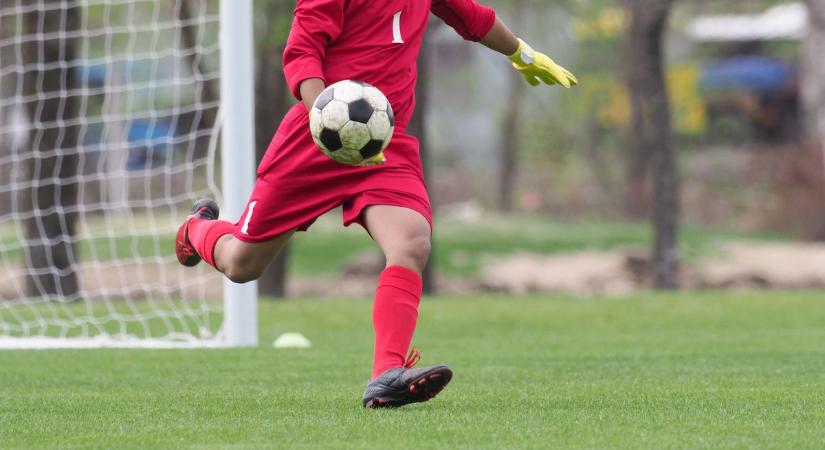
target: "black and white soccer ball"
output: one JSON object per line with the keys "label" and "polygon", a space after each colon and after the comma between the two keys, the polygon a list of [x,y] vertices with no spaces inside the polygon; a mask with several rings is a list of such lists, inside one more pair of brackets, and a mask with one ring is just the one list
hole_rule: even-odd
{"label": "black and white soccer ball", "polygon": [[[361,81],[345,80],[331,85],[324,90],[315,101],[310,114],[310,129],[314,141],[321,151],[335,161],[350,165],[358,165],[379,155],[388,145],[393,135],[395,120],[391,106],[385,95],[378,89],[371,85]],[[371,161],[377,164],[384,161]]]}

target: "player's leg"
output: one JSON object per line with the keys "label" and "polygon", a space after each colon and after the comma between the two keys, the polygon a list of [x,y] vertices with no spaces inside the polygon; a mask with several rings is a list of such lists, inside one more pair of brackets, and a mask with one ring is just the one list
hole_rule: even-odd
{"label": "player's leg", "polygon": [[180,263],[186,266],[193,266],[203,260],[217,269],[234,282],[245,283],[259,278],[268,265],[291,237],[293,231],[286,232],[267,240],[252,243],[239,240],[233,236],[237,225],[230,222],[217,220],[219,213],[217,204],[213,200],[203,199],[193,204],[192,213],[180,228],[176,240],[176,252]]}
{"label": "player's leg", "polygon": [[424,270],[430,255],[431,245],[431,229],[428,220],[418,212],[405,207],[382,205],[374,205],[366,208],[363,213],[365,225],[371,236],[380,247],[386,258],[387,267],[397,266],[406,268],[419,274]]}
{"label": "player's leg", "polygon": [[284,247],[294,232],[290,231],[271,240],[262,242],[252,243],[242,241],[229,234],[222,236],[218,241],[214,250],[214,259],[215,267],[233,282],[244,283],[258,279],[263,273],[274,258]]}
{"label": "player's leg", "polygon": [[396,206],[375,205],[367,208],[363,213],[365,226],[386,257],[386,267],[380,276],[374,304],[373,317],[376,337],[372,379],[391,367],[402,367],[415,329],[422,286],[421,273],[428,260],[430,251],[430,226],[427,220],[417,212],[410,209]]}
{"label": "player's leg", "polygon": [[363,213],[364,223],[370,234],[385,254],[387,266],[380,276],[373,306],[373,322],[375,334],[375,350],[372,376],[373,380],[368,386],[364,396],[364,405],[368,407],[396,406],[428,400],[442,390],[451,379],[453,373],[445,366],[411,369],[417,358],[417,353],[414,349],[405,360],[416,326],[422,287],[421,273],[427,262],[430,252],[431,229],[428,220],[418,212],[407,208],[395,206],[376,205],[367,207]]}

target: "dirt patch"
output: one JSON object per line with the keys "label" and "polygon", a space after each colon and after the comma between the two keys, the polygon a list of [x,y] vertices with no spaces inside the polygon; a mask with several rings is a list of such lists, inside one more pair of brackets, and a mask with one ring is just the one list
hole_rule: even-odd
{"label": "dirt patch", "polygon": [[703,261],[692,283],[697,287],[718,288],[756,287],[777,288],[825,288],[825,244],[773,243],[730,243],[723,247],[724,251],[719,257]]}
{"label": "dirt patch", "polygon": [[[590,295],[621,295],[650,287],[649,279],[645,276],[649,263],[644,253],[624,250],[612,251],[590,251],[547,256],[525,253],[489,258],[478,278],[450,278],[440,277],[436,280],[439,294],[472,294],[482,292],[499,292],[516,294],[557,292]],[[731,242],[719,246],[715,254],[684,270],[683,278],[685,287],[699,289],[810,289],[825,288],[825,244]],[[139,265],[87,264],[78,268],[84,292],[88,298],[137,299],[220,298],[223,284],[222,277],[204,264],[194,269],[186,269],[174,262],[165,261],[160,263]],[[380,255],[363,253],[355,256],[344,275],[322,279],[290,277],[287,288],[289,297],[372,297],[377,277],[384,264]],[[19,299],[25,295],[25,273],[23,267],[6,265],[0,271],[0,301]]]}
{"label": "dirt patch", "polygon": [[542,256],[531,254],[519,254],[498,258],[493,262],[488,264],[481,277],[482,286],[486,289],[517,294],[540,292],[563,292],[587,294],[621,294],[631,292],[638,287],[627,267],[627,257],[621,252],[582,252],[550,256]]}
{"label": "dirt patch", "polygon": [[[650,262],[637,252],[611,251],[607,252],[585,252],[548,256],[521,254],[500,258],[489,263],[483,273],[482,283],[485,288],[509,293],[556,292],[583,294],[623,294],[650,287],[650,281],[645,275]],[[825,288],[825,244],[733,242],[721,245],[716,255],[704,259],[694,266],[684,268],[683,282],[686,288],[724,289],[798,289]]]}

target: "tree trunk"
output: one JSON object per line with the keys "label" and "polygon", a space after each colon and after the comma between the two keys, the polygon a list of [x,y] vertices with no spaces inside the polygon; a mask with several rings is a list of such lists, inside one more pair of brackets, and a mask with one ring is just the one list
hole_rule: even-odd
{"label": "tree trunk", "polygon": [[587,127],[587,146],[585,154],[587,161],[591,168],[593,173],[594,182],[598,187],[602,199],[607,203],[612,203],[615,198],[615,184],[613,176],[611,174],[610,165],[602,151],[605,131],[599,122],[597,115],[597,110],[595,106],[588,114]]}
{"label": "tree trunk", "polygon": [[[283,54],[283,43],[266,30],[261,30],[257,38],[255,123],[256,133],[256,153],[258,161],[263,157],[280,122],[290,107],[288,100],[290,93],[282,72],[279,55]],[[281,298],[286,295],[286,284],[288,264],[289,247],[288,243],[267,268],[258,281],[259,292],[262,297]],[[283,12],[281,2],[270,1],[256,11],[268,18],[263,24],[268,25]]]}
{"label": "tree trunk", "polygon": [[[420,145],[420,155],[425,177],[425,183],[429,185],[430,175],[431,155],[426,130],[430,71],[431,47],[426,36],[418,57],[418,76],[416,88],[416,111],[408,126],[409,132],[418,138]],[[430,259],[422,274],[423,292],[427,294],[433,294],[437,290],[434,274],[434,249],[436,244],[433,237],[432,251]],[[434,29],[435,23],[431,20],[429,29]],[[393,157],[388,154],[388,158]]]}
{"label": "tree trunk", "polygon": [[[17,137],[17,133],[11,131],[13,122],[18,114],[18,106],[14,102],[6,100],[14,98],[17,94],[17,86],[19,74],[14,70],[8,68],[13,64],[19,63],[16,58],[14,45],[0,45],[0,73],[8,73],[8,75],[0,76],[0,99],[5,100],[0,103],[0,161],[0,180],[10,180],[16,175],[13,171],[13,163],[9,157],[15,149],[15,141]],[[0,41],[7,42],[14,42],[14,37],[18,32],[16,25],[17,15],[0,15]],[[10,192],[0,192],[0,220],[6,220],[11,211],[14,192]]]}
{"label": "tree trunk", "polygon": [[805,51],[803,77],[804,84],[802,97],[805,102],[805,111],[807,135],[821,149],[823,156],[823,173],[825,173],[825,58],[822,57],[825,53],[825,0],[805,0],[809,10],[809,32],[804,47]]}
{"label": "tree trunk", "polygon": [[[679,287],[678,234],[678,220],[680,212],[678,170],[670,120],[671,114],[664,76],[663,39],[672,0],[624,0],[631,20],[625,48],[625,58],[627,79],[632,101],[632,129],[629,149],[631,161],[629,175],[640,176],[637,172],[642,165],[652,164],[649,168],[653,177],[653,208],[652,215],[655,237],[653,253],[653,278],[655,287],[669,289]],[[638,183],[640,179],[631,179],[629,183]]]}
{"label": "tree trunk", "polygon": [[504,119],[502,123],[502,137],[499,152],[500,161],[499,166],[499,210],[503,212],[512,212],[514,204],[514,194],[517,177],[521,131],[519,125],[521,121],[521,108],[526,84],[522,76],[515,71],[511,71],[508,75],[509,91],[510,95],[506,106]]}
{"label": "tree trunk", "polygon": [[[645,120],[642,116],[644,108],[643,101],[643,89],[635,89],[631,83],[647,75],[642,73],[627,73],[626,77],[630,86],[629,94],[630,98],[631,116],[630,128],[627,138],[627,144],[625,170],[625,184],[624,205],[625,215],[632,220],[649,216],[650,206],[648,191],[649,168],[652,157],[649,148],[642,144],[642,125]],[[630,48],[632,39],[627,38],[625,53],[627,58],[632,58],[631,53],[637,53],[638,49]],[[631,72],[638,70],[634,64],[627,60],[626,69]]]}
{"label": "tree trunk", "polygon": [[77,87],[72,64],[75,58],[76,38],[70,37],[78,28],[79,6],[72,0],[24,1],[24,8],[35,6],[37,10],[25,13],[24,24],[26,36],[41,36],[41,40],[28,42],[24,51],[24,67],[34,67],[24,74],[24,92],[28,100],[26,106],[32,123],[29,144],[31,153],[27,158],[27,177],[32,186],[23,192],[24,210],[32,214],[26,221],[26,259],[28,266],[27,291],[30,296],[68,301],[78,299],[79,285],[76,270],[77,259],[74,240],[77,216],[78,124],[78,103],[76,95],[70,96],[65,93]]}
{"label": "tree trunk", "polygon": [[[201,45],[197,38],[198,31],[198,22],[193,20],[191,2],[193,0],[179,0],[177,11],[178,17],[178,22],[183,24],[180,28],[183,49],[194,49]],[[203,90],[201,94],[200,102],[210,104],[215,104],[219,101],[218,94],[219,91],[218,80],[206,78],[202,81]],[[203,110],[200,117],[200,123],[194,125],[199,129],[210,129],[214,127],[218,110],[218,107],[208,108]],[[195,74],[205,74],[210,72],[204,65],[204,58],[197,52],[189,52],[188,58],[191,70]]]}

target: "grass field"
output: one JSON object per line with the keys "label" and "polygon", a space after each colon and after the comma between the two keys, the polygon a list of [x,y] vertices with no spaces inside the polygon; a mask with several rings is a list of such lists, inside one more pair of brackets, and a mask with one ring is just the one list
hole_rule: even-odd
{"label": "grass field", "polygon": [[[370,303],[362,300],[265,302],[261,306],[261,348],[238,350],[170,350],[0,351],[0,448],[635,448],[825,448],[825,293],[815,292],[757,294],[644,294],[633,298],[503,297],[424,299],[416,344],[424,349],[423,365],[447,361],[457,373],[452,384],[433,402],[391,411],[363,411],[359,401],[366,380],[371,350]],[[284,331],[301,331],[315,343],[309,350],[272,350],[268,344]]]}

